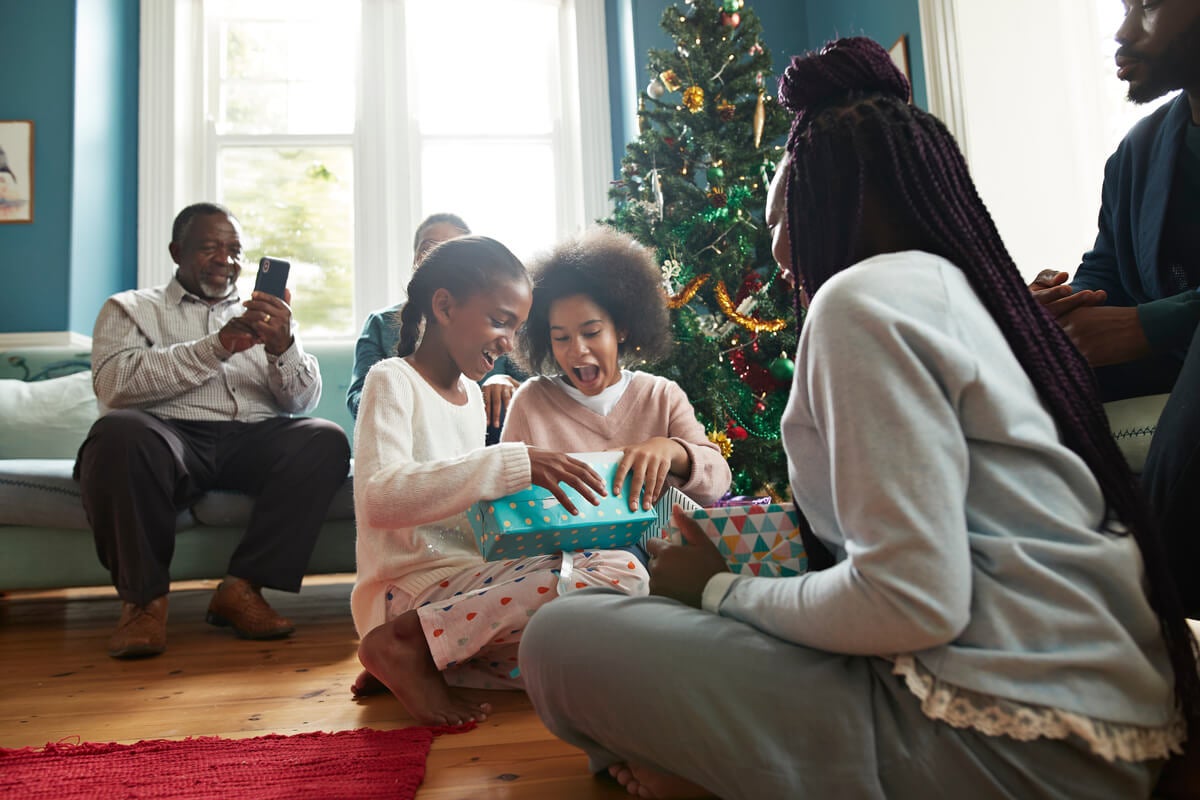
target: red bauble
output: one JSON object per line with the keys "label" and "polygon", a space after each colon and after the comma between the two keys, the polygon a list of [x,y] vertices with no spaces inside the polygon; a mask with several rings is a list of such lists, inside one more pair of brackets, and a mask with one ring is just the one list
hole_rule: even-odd
{"label": "red bauble", "polygon": [[723,13],[721,15],[721,21],[723,25],[732,28],[737,27],[740,23],[740,14],[736,12],[732,13]]}
{"label": "red bauble", "polygon": [[727,433],[730,439],[739,441],[747,439],[749,435],[745,428],[738,426],[732,426]]}
{"label": "red bauble", "polygon": [[761,413],[765,411],[767,407],[765,403],[761,399],[755,403],[754,409],[756,413]]}

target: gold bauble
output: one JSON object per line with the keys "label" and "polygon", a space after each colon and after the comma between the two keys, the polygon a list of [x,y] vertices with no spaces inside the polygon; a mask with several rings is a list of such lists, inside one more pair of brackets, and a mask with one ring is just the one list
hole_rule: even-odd
{"label": "gold bauble", "polygon": [[683,95],[683,105],[692,113],[697,113],[702,110],[705,98],[703,88],[693,85],[684,90]]}

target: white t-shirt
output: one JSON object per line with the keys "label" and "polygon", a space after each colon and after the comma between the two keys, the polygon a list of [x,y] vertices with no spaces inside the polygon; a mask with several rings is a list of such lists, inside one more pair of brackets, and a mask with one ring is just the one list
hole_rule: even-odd
{"label": "white t-shirt", "polygon": [[623,395],[628,387],[633,376],[631,371],[622,369],[620,379],[597,395],[591,396],[584,394],[579,390],[564,376],[559,378],[567,395],[586,408],[601,416],[607,416]]}

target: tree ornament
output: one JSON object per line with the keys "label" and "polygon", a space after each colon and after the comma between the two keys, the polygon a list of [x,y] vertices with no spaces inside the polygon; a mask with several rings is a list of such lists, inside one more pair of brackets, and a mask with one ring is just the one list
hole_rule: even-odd
{"label": "tree ornament", "polygon": [[747,439],[749,435],[746,429],[739,425],[734,424],[731,419],[726,432],[730,439],[736,441],[741,441]]}
{"label": "tree ornament", "polygon": [[688,87],[683,93],[683,105],[692,113],[698,113],[703,109],[704,99],[704,91],[701,87],[693,85]]}
{"label": "tree ornament", "polygon": [[735,105],[726,100],[722,99],[717,102],[716,108],[720,119],[724,122],[728,122],[732,120],[735,114],[736,109]]}
{"label": "tree ornament", "polygon": [[758,95],[756,106],[753,118],[753,143],[755,148],[760,147],[765,120],[765,92],[760,88]]}
{"label": "tree ornament", "polygon": [[727,13],[734,13],[740,9],[741,5],[737,0],[723,0],[722,6],[724,11]]}
{"label": "tree ornament", "polygon": [[723,282],[718,282],[715,288],[715,296],[722,311],[728,318],[742,327],[755,333],[776,333],[787,327],[788,321],[783,318],[765,321],[758,320],[738,312],[733,303]]}
{"label": "tree ornament", "polygon": [[731,440],[724,432],[716,431],[711,431],[707,433],[707,438],[714,443],[718,445],[723,458],[728,459],[732,454],[733,448]]}
{"label": "tree ornament", "polygon": [[651,171],[650,179],[651,183],[651,188],[658,217],[660,221],[664,218],[664,198],[660,175],[656,168]]}
{"label": "tree ornament", "polygon": [[784,356],[780,356],[770,362],[768,369],[772,376],[782,381],[791,381],[794,375],[795,369],[795,365],[792,360]]}
{"label": "tree ornament", "polygon": [[762,44],[756,41],[753,45],[749,48],[748,53],[751,57],[763,53],[763,49]]}
{"label": "tree ornament", "polygon": [[711,206],[715,208],[723,208],[727,205],[728,199],[725,192],[718,188],[712,188],[707,193],[707,197]]}
{"label": "tree ornament", "polygon": [[668,307],[672,309],[678,309],[688,304],[702,286],[709,278],[709,274],[703,274],[695,277],[677,294],[669,298],[667,302]]}
{"label": "tree ornament", "polygon": [[674,293],[674,283],[681,273],[683,267],[682,263],[675,259],[668,258],[662,264],[660,268],[662,274],[664,287],[670,292]]}
{"label": "tree ornament", "polygon": [[673,92],[677,91],[683,86],[676,74],[673,70],[667,70],[660,73],[659,78],[668,91]]}
{"label": "tree ornament", "polygon": [[755,402],[754,409],[755,413],[761,414],[765,411],[767,407],[765,402],[761,399]]}
{"label": "tree ornament", "polygon": [[736,28],[740,23],[740,14],[736,13],[727,13],[723,12],[721,15],[721,21],[724,26],[731,28]]}
{"label": "tree ornament", "polygon": [[724,170],[719,166],[714,165],[708,168],[706,175],[708,182],[713,185],[721,184],[725,177]]}
{"label": "tree ornament", "polygon": [[648,85],[646,89],[646,94],[656,100],[660,99],[667,93],[667,87],[660,78],[654,78]]}

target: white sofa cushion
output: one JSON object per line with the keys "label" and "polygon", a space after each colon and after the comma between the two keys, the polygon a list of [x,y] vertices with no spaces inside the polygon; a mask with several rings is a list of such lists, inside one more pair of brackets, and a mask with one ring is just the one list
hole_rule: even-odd
{"label": "white sofa cushion", "polygon": [[0,459],[45,458],[74,458],[92,424],[99,416],[97,401],[92,388],[91,372],[85,371],[54,379],[28,382],[12,379],[0,379]]}

